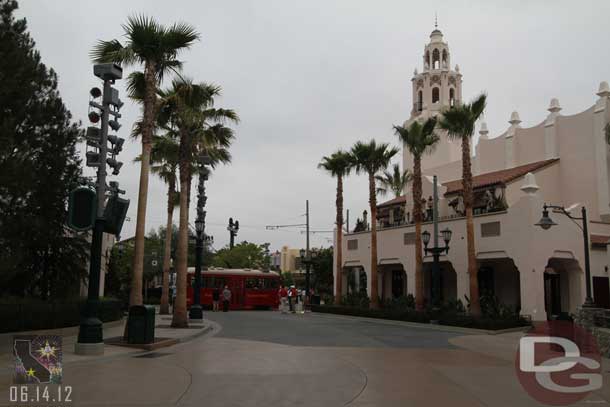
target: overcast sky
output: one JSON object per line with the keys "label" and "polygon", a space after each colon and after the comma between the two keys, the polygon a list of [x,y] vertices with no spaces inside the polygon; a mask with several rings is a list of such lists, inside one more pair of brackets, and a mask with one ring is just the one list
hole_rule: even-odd
{"label": "overcast sky", "polygon": [[[45,63],[58,72],[61,95],[76,119],[87,123],[88,88],[100,84],[93,75],[88,53],[98,39],[120,39],[126,16],[138,13],[150,15],[166,25],[180,20],[194,25],[203,38],[180,57],[185,61],[184,73],[196,80],[216,83],[224,89],[218,106],[236,109],[241,118],[232,152],[233,164],[215,170],[208,183],[207,232],[214,236],[216,249],[228,244],[227,220],[231,216],[240,220],[239,241],[270,242],[274,250],[284,245],[302,247],[306,238],[298,229],[267,231],[265,225],[304,223],[305,199],[310,201],[312,230],[333,229],[336,181],[315,168],[321,157],[341,148],[349,148],[355,141],[372,139],[398,144],[391,127],[408,119],[411,105],[411,78],[415,66],[421,71],[422,51],[434,26],[434,15],[437,11],[439,26],[450,46],[452,64],[459,64],[463,77],[463,94],[466,101],[484,89],[490,97],[486,117],[492,138],[506,129],[511,111],[518,110],[525,128],[543,121],[551,97],[558,97],[565,115],[578,113],[595,103],[599,81],[610,80],[610,54],[608,50],[610,1],[437,1],[433,2],[329,0],[288,1],[284,0],[218,1],[144,1],[20,0],[20,14],[25,17]],[[117,179],[132,201],[122,238],[134,235],[139,167],[130,163],[140,151],[139,141],[130,139],[120,157],[126,163]],[[352,227],[356,216],[368,207],[367,182],[365,176],[352,176],[345,182],[345,208],[350,209]],[[166,189],[162,182],[151,176],[146,230],[166,223]],[[127,139],[132,123],[138,118],[139,108],[126,99],[120,135]],[[312,235],[313,246],[329,246],[332,234]],[[123,81],[116,85],[123,92]]]}

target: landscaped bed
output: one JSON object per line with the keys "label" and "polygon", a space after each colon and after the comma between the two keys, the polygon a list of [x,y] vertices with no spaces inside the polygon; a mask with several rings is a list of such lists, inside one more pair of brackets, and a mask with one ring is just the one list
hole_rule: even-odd
{"label": "landscaped bed", "polygon": [[531,325],[529,321],[522,317],[517,316],[491,317],[484,316],[476,318],[470,315],[463,313],[444,312],[433,316],[427,311],[417,311],[414,309],[374,309],[350,306],[322,305],[311,305],[311,310],[315,312],[354,316],[392,320],[422,323],[429,323],[432,319],[443,325],[488,330],[500,330],[519,327],[525,327]]}

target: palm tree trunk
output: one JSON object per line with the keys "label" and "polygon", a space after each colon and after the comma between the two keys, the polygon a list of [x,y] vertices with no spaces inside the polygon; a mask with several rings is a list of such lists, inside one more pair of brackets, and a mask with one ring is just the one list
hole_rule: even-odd
{"label": "palm tree trunk", "polygon": [[142,286],[144,259],[145,229],[147,202],[148,189],[150,169],[150,159],[152,144],[152,138],[154,126],[154,119],[156,84],[154,65],[147,61],[144,72],[146,86],[145,93],[142,132],[142,149],[137,214],[134,254],[133,267],[130,295],[130,305],[142,305]]}
{"label": "palm tree trunk", "polygon": [[172,239],[173,217],[175,198],[175,180],[170,180],[168,187],[168,201],[167,214],[166,233],[164,245],[164,257],[162,281],[162,293],[160,303],[160,314],[166,315],[169,314],[169,277],[171,261],[171,243]]}
{"label": "palm tree trunk", "polygon": [[370,272],[371,280],[371,290],[370,307],[374,309],[380,308],[379,306],[377,264],[378,260],[377,247],[377,239],[376,220],[377,216],[375,182],[374,174],[369,173],[369,197],[371,216],[371,274]]}
{"label": "palm tree trunk", "polygon": [[343,232],[342,228],[343,222],[343,183],[342,176],[338,174],[337,179],[336,212],[337,237],[337,241],[336,248],[337,246],[336,261],[336,284],[335,303],[340,305],[342,296],[342,236]]}
{"label": "palm tree trunk", "polygon": [[177,261],[176,270],[177,274],[176,289],[176,295],[171,326],[177,328],[182,328],[188,326],[186,299],[187,283],[188,232],[188,194],[183,192],[188,191],[188,186],[190,178],[190,155],[188,151],[190,144],[188,132],[181,132],[180,147],[180,166],[179,170],[180,180],[180,204],[179,227],[179,234],[177,250]]}
{"label": "palm tree trunk", "polygon": [[481,314],[479,299],[478,280],[478,270],[475,252],[474,224],[473,221],[473,188],[471,167],[470,146],[470,137],[464,136],[462,140],[463,185],[463,196],[466,218],[467,251],[468,261],[469,284],[470,298],[470,313],[476,316]]}
{"label": "palm tree trunk", "polygon": [[416,289],[415,293],[416,301],[416,309],[420,311],[424,309],[424,288],[423,267],[422,244],[421,238],[422,228],[422,185],[421,162],[421,157],[415,155],[414,160],[414,167],[413,174],[414,174],[412,191],[413,197],[413,217],[415,221],[415,259],[416,263],[415,268],[415,283]]}

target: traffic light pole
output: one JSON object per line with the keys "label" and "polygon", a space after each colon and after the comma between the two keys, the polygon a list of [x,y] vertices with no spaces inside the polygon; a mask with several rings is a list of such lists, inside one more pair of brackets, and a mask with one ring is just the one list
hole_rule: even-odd
{"label": "traffic light pole", "polygon": [[78,341],[75,347],[76,354],[103,354],[103,334],[102,323],[98,316],[101,266],[102,248],[104,228],[104,211],[106,187],[106,167],[108,128],[110,106],[107,95],[111,93],[111,80],[104,80],[100,136],[100,164],[97,170],[97,184],[96,188],[97,200],[97,215],[92,234],[88,288],[88,295],[78,334]]}

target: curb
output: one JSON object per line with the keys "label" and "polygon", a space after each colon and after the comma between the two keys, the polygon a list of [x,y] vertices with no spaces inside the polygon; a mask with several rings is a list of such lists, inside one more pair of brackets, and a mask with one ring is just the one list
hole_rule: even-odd
{"label": "curb", "polygon": [[413,328],[433,330],[446,332],[470,334],[476,334],[495,335],[514,332],[525,332],[531,328],[528,326],[511,328],[500,330],[487,330],[472,328],[458,327],[446,325],[441,325],[420,323],[404,321],[382,319],[378,318],[362,317],[352,316],[339,314],[327,313],[311,312],[311,315],[314,315],[324,317],[333,317],[350,320],[357,320],[382,324],[400,326]]}

